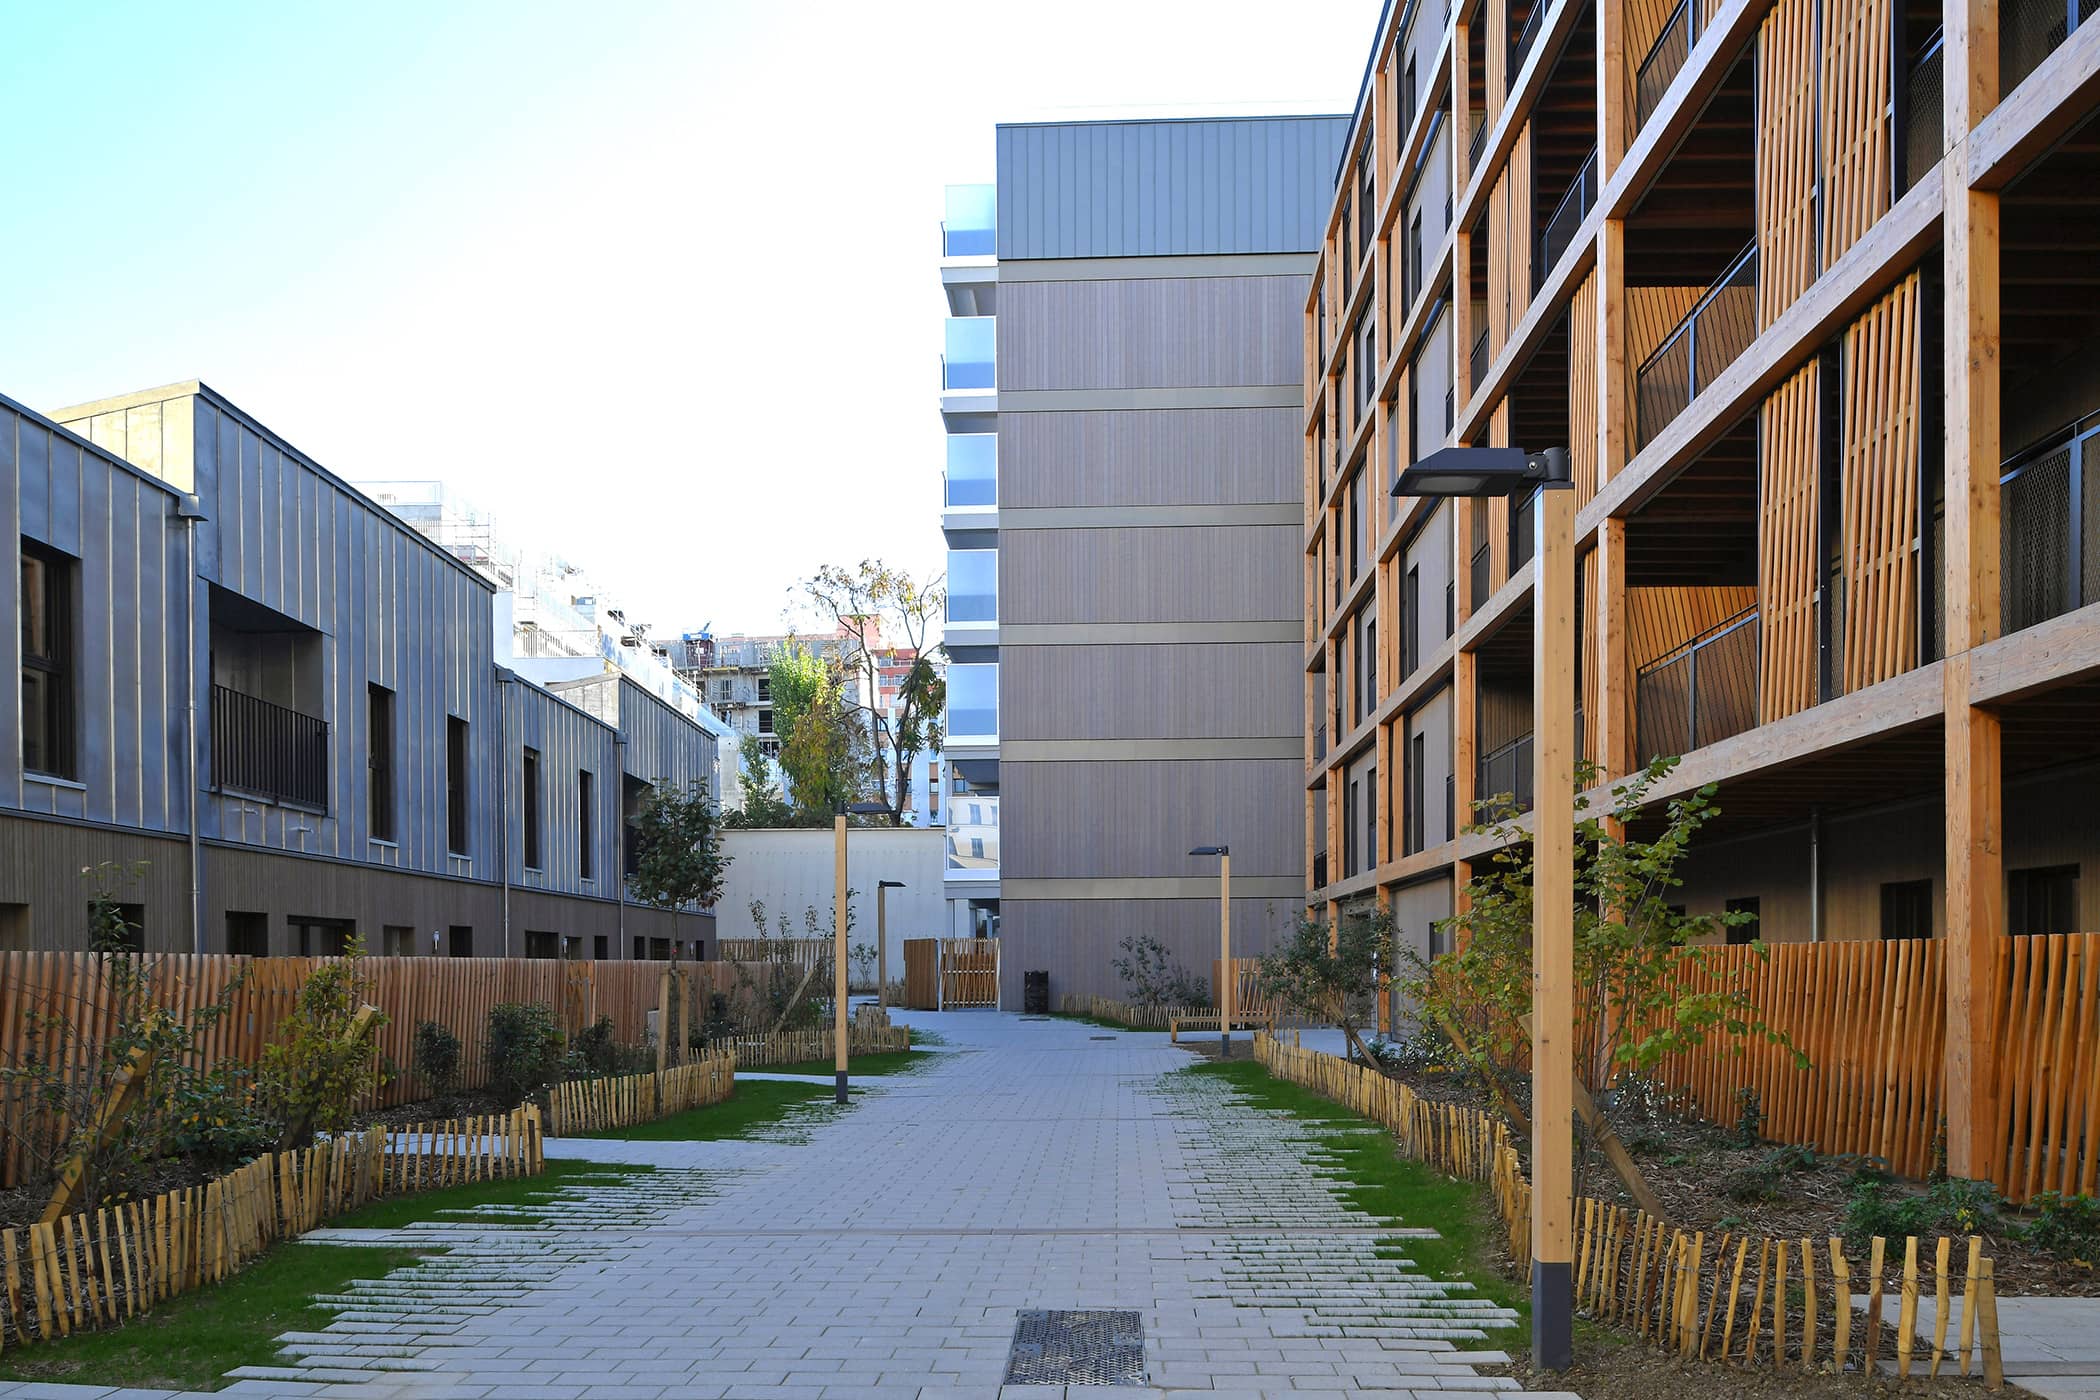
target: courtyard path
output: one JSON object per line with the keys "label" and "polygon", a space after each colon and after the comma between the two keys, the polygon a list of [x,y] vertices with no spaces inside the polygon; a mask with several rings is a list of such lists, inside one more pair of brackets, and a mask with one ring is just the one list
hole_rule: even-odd
{"label": "courtyard path", "polygon": [[[549,1142],[549,1155],[652,1164],[657,1172],[579,1191],[542,1219],[507,1223],[493,1213],[401,1231],[317,1231],[315,1240],[444,1244],[447,1254],[358,1287],[327,1331],[289,1336],[283,1365],[249,1370],[224,1394],[649,1400],[683,1397],[1035,1397],[1141,1395],[1437,1394],[1512,1388],[1474,1371],[1511,1332],[1508,1312],[1377,1250],[1399,1233],[1344,1204],[1318,1170],[1320,1143],[1286,1116],[1252,1111],[1212,1080],[1170,1075],[1192,1057],[1150,1037],[993,1013],[900,1017],[939,1030],[950,1044],[912,1074],[874,1080],[849,1113],[814,1116],[765,1140],[715,1143]],[[1034,1310],[1079,1310],[1076,1332],[1029,1332],[1046,1347],[1016,1346],[1016,1321]],[[103,1391],[0,1386],[0,1400]],[[1003,1386],[1011,1371],[1049,1383]]]}

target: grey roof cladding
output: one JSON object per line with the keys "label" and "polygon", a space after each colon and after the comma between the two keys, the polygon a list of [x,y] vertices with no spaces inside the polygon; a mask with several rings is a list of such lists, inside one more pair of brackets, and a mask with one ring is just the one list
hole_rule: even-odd
{"label": "grey roof cladding", "polygon": [[998,257],[1003,260],[1310,252],[1318,249],[1335,194],[1333,173],[1352,120],[1351,115],[1006,124],[997,127]]}

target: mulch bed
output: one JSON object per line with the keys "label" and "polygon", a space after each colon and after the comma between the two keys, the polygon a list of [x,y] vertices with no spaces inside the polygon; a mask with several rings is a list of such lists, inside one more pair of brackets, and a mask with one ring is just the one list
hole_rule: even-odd
{"label": "mulch bed", "polygon": [[1715,1362],[1684,1361],[1635,1343],[1619,1345],[1586,1344],[1578,1337],[1575,1365],[1565,1372],[1538,1371],[1531,1366],[1528,1350],[1504,1346],[1514,1359],[1510,1365],[1479,1367],[1484,1374],[1511,1376],[1528,1390],[1573,1390],[1586,1400],[1709,1400],[1718,1394],[1733,1397],[1807,1397],[1811,1400],[1863,1400],[1867,1397],[1930,1397],[1934,1400],[1978,1400],[1984,1396],[2032,1400],[2033,1393],[2010,1383],[1997,1392],[1984,1391],[1978,1378],[1950,1375],[1948,1366],[1936,1380],[1915,1374],[1904,1382],[1892,1377],[1747,1368]]}

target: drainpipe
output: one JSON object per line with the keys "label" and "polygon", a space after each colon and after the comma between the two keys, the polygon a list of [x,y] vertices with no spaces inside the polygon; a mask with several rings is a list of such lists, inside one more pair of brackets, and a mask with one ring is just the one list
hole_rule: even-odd
{"label": "drainpipe", "polygon": [[624,918],[627,896],[625,865],[625,809],[624,792],[625,764],[627,741],[624,734],[615,733],[616,763],[616,778],[619,784],[620,808],[617,819],[620,836],[613,875],[615,880],[617,895],[616,936],[617,940],[616,957],[625,956],[628,947]]}
{"label": "drainpipe", "polygon": [[501,783],[496,857],[501,879],[503,957],[514,957],[511,946],[511,882],[509,874],[509,819],[511,807],[509,755],[511,751],[509,720],[510,677],[499,669],[497,673],[497,695],[499,726],[499,763],[502,776]]}
{"label": "drainpipe", "polygon": [[1821,922],[1820,841],[1821,818],[1819,806],[1811,808],[1808,831],[1809,837],[1810,929],[1810,941],[1817,944],[1823,941]]}
{"label": "drainpipe", "polygon": [[176,508],[176,518],[184,524],[187,577],[185,670],[186,674],[185,737],[187,775],[186,813],[193,953],[202,954],[207,951],[204,924],[202,849],[199,825],[199,744],[196,664],[197,525],[204,517],[199,498],[191,493],[180,496]]}

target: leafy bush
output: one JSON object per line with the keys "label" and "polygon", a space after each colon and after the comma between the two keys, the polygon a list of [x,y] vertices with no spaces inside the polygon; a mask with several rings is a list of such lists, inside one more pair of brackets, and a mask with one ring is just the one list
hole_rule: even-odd
{"label": "leafy bush", "polygon": [[1755,1147],[1761,1139],[1765,1115],[1762,1109],[1760,1095],[1753,1086],[1741,1086],[1736,1091],[1737,1121],[1735,1127],[1735,1135],[1738,1146]]}
{"label": "leafy bush", "polygon": [[374,1033],[387,1022],[376,1010],[363,1026],[358,1019],[367,999],[361,971],[363,940],[353,936],[344,955],[315,969],[301,987],[293,1009],[280,1025],[277,1039],[265,1047],[257,1076],[260,1103],[280,1126],[280,1145],[299,1148],[311,1143],[317,1133],[333,1133],[349,1128],[354,1108],[386,1083],[390,1073],[374,1049]]}
{"label": "leafy bush", "polygon": [[486,1053],[490,1088],[506,1103],[518,1103],[537,1095],[560,1076],[565,1040],[552,1009],[536,1003],[503,1003],[492,1007],[488,1015]]}
{"label": "leafy bush", "polygon": [[1958,1177],[1931,1184],[1923,1193],[1911,1194],[1894,1185],[1884,1172],[1869,1168],[1855,1173],[1846,1212],[1844,1237],[1851,1248],[1865,1250],[1873,1236],[1888,1237],[1982,1234],[1999,1234],[2004,1199],[1992,1183]]}
{"label": "leafy bush", "polygon": [[272,1149],[280,1128],[260,1107],[254,1094],[251,1072],[244,1066],[226,1061],[210,1071],[187,1073],[174,1087],[167,1109],[168,1130],[164,1146],[170,1152],[185,1158],[212,1175],[232,1169]]}
{"label": "leafy bush", "polygon": [[2060,1262],[2089,1270],[2100,1256],[2100,1202],[2089,1196],[2064,1194],[2052,1191],[2036,1194],[2031,1203],[2037,1212],[2036,1218],[2019,1232],[2026,1242]]}
{"label": "leafy bush", "polygon": [[462,1071],[463,1048],[459,1037],[441,1023],[425,1019],[416,1026],[412,1046],[412,1066],[434,1096],[445,1099],[457,1091]]}
{"label": "leafy bush", "polygon": [[1126,1000],[1137,1006],[1199,1006],[1209,1003],[1210,992],[1203,982],[1181,966],[1163,942],[1153,936],[1133,936],[1124,937],[1118,946],[1123,956],[1112,960],[1112,966],[1124,983]]}
{"label": "leafy bush", "polygon": [[1817,1169],[1819,1161],[1813,1147],[1796,1144],[1777,1148],[1763,1155],[1757,1162],[1726,1174],[1719,1183],[1723,1192],[1733,1200],[1744,1202],[1777,1200],[1785,1196],[1789,1178]]}
{"label": "leafy bush", "polygon": [[640,1073],[654,1067],[654,1054],[646,1047],[620,1045],[614,1037],[614,1022],[610,1016],[601,1016],[596,1022],[580,1031],[571,1039],[566,1070],[570,1078],[596,1078]]}

